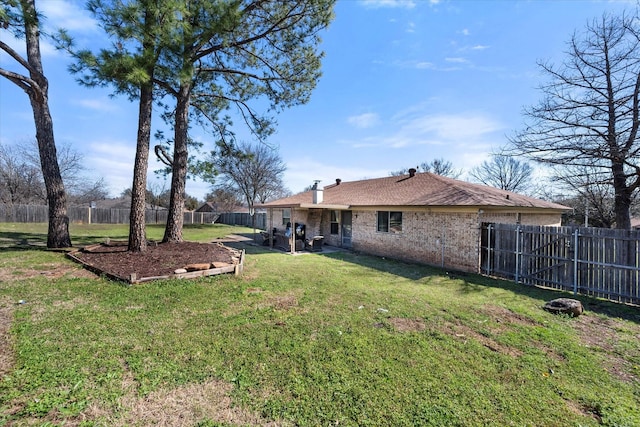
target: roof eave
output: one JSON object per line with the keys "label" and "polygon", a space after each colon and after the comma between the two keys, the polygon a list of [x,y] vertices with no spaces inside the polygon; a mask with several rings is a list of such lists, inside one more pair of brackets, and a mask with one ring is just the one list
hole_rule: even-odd
{"label": "roof eave", "polygon": [[350,205],[334,204],[326,204],[302,203],[298,206],[301,208],[314,209],[320,209],[343,210],[348,210],[352,208],[352,206]]}
{"label": "roof eave", "polygon": [[295,202],[297,203],[279,203],[275,204],[255,205],[256,208],[261,208],[270,209],[277,208],[275,209],[288,208],[313,209],[321,209],[342,210],[346,210],[351,209],[351,205],[333,204],[329,204],[301,203]]}

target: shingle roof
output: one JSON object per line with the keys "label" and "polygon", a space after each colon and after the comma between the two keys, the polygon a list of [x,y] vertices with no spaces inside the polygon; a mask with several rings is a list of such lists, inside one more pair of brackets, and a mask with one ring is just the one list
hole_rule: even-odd
{"label": "shingle roof", "polygon": [[415,206],[448,207],[458,206],[473,207],[519,207],[568,210],[566,206],[482,185],[470,183],[430,173],[417,173],[412,176],[408,175],[394,176],[334,184],[324,187],[322,203],[314,205],[312,190],[264,204],[263,207],[320,207],[341,206],[346,207],[389,206]]}

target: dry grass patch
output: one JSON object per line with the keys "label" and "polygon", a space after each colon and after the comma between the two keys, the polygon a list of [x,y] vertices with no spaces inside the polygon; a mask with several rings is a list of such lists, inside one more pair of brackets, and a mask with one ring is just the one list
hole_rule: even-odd
{"label": "dry grass patch", "polygon": [[13,346],[10,334],[11,325],[13,320],[13,310],[12,303],[6,298],[0,300],[0,378],[11,371],[15,361],[13,351]]}
{"label": "dry grass patch", "polygon": [[[625,325],[619,320],[608,317],[602,317],[595,315],[583,315],[572,320],[572,327],[577,331],[581,341],[585,346],[598,348],[605,357],[605,370],[620,379],[626,382],[638,382],[640,380],[638,367],[626,360],[621,356],[616,348],[620,341],[619,334],[619,330],[625,329]],[[635,337],[640,341],[640,331]],[[637,356],[640,356],[640,351],[636,350]]]}
{"label": "dry grass patch", "polygon": [[287,310],[292,309],[298,306],[298,300],[296,296],[291,294],[285,295],[278,295],[268,299],[267,298],[266,305],[275,309],[276,310]]}
{"label": "dry grass patch", "polygon": [[234,386],[221,380],[211,379],[203,383],[186,385],[172,389],[162,389],[152,392],[145,396],[138,396],[138,383],[125,361],[121,361],[123,371],[122,388],[124,394],[118,403],[118,411],[112,411],[92,404],[81,414],[73,420],[65,419],[65,425],[77,425],[83,422],[99,421],[115,427],[136,426],[183,427],[198,425],[203,422],[223,423],[232,425],[277,427],[289,425],[283,422],[274,422],[266,420],[258,414],[233,405],[230,394]]}
{"label": "dry grass patch", "polygon": [[565,402],[569,411],[578,415],[593,418],[597,423],[601,423],[602,417],[595,408],[592,408],[571,400],[565,399]]}
{"label": "dry grass patch", "polygon": [[62,278],[80,278],[95,279],[97,276],[93,273],[76,265],[51,264],[49,265],[43,265],[37,269],[31,268],[20,268],[10,267],[0,268],[0,282],[5,281],[14,281],[30,279],[40,277],[44,277],[50,280],[56,280]]}
{"label": "dry grass patch", "polygon": [[192,426],[204,420],[223,423],[252,426],[279,426],[285,424],[266,421],[258,414],[233,406],[229,395],[233,386],[222,381],[213,379],[201,384],[190,384],[171,390],[160,390],[143,397],[138,397],[131,393],[123,398],[121,404],[126,416],[116,420],[111,420],[115,426]]}
{"label": "dry grass patch", "polygon": [[493,351],[504,355],[508,355],[514,357],[519,357],[523,355],[522,351],[518,349],[504,345],[487,336],[484,335],[476,331],[470,327],[458,321],[454,323],[450,322],[446,322],[440,330],[442,332],[458,339],[462,341],[466,344],[470,339],[478,342],[485,347]]}
{"label": "dry grass patch", "polygon": [[492,321],[492,323],[503,324],[510,324],[528,326],[539,326],[540,323],[526,316],[516,313],[505,307],[489,304],[482,307],[479,311],[488,316]]}
{"label": "dry grass patch", "polygon": [[391,318],[387,320],[396,331],[401,332],[421,332],[426,330],[426,325],[423,319],[418,318],[414,319],[402,318]]}

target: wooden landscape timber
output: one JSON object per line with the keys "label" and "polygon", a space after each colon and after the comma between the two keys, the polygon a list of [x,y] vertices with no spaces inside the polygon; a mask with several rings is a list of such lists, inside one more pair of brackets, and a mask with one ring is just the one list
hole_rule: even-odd
{"label": "wooden landscape timber", "polygon": [[[67,253],[66,256],[78,263],[88,270],[112,280],[125,282],[131,284],[136,284],[155,280],[172,279],[186,279],[232,273],[237,276],[242,275],[244,267],[245,250],[243,249],[236,252],[240,255],[232,257],[233,262],[231,263],[216,261],[201,263],[193,263],[187,264],[180,268],[175,269],[173,273],[150,276],[140,276],[134,272],[127,275],[119,274],[115,274],[97,266],[91,264],[82,259],[79,255],[84,252],[91,252],[96,249],[101,247],[114,245],[114,241],[108,241],[103,243],[92,245]],[[232,250],[231,248],[224,247],[227,249]]]}

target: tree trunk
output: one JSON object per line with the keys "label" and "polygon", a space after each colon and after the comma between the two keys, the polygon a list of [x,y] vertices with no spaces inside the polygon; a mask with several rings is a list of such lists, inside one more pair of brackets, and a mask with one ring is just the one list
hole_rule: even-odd
{"label": "tree trunk", "polygon": [[627,184],[627,180],[624,172],[624,168],[622,164],[615,163],[612,165],[613,177],[613,184],[615,193],[614,206],[615,220],[617,229],[631,229],[630,215],[631,198],[631,192]]}
{"label": "tree trunk", "polygon": [[149,83],[142,85],[140,93],[139,118],[136,153],[133,177],[130,218],[128,250],[134,252],[146,252],[147,246],[145,217],[146,209],[146,192],[149,150],[151,131],[152,112],[153,102],[153,84],[150,80]]}
{"label": "tree trunk", "polygon": [[177,99],[175,118],[174,151],[172,170],[172,179],[170,201],[168,216],[163,242],[182,242],[182,231],[184,219],[184,208],[187,170],[188,150],[187,144],[188,140],[188,119],[190,100],[190,94],[191,88],[190,83],[183,83],[180,87]]}
{"label": "tree trunk", "polygon": [[67,203],[65,190],[58,163],[53,128],[53,124],[48,104],[48,83],[43,71],[39,41],[39,32],[38,21],[35,11],[34,0],[23,0],[22,5],[25,22],[25,34],[27,50],[27,60],[30,66],[30,78],[37,83],[37,87],[32,85],[28,92],[33,112],[41,166],[46,189],[49,214],[47,244],[47,248],[58,248],[71,247],[72,245],[69,233],[69,220],[67,214]]}

